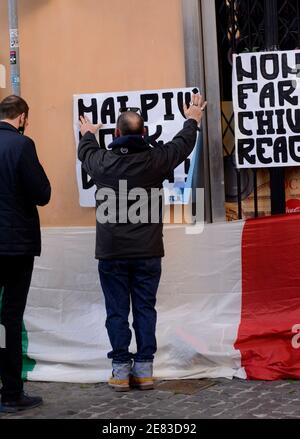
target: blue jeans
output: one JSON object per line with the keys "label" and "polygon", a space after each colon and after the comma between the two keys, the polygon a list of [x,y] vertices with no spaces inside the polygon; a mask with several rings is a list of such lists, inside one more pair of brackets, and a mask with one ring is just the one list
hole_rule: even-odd
{"label": "blue jeans", "polygon": [[[157,317],[155,308],[156,302],[156,295],[161,275],[161,258],[148,258],[146,259],[129,259],[99,260],[99,266],[100,282],[104,293],[107,315],[106,326],[112,347],[112,351],[108,353],[108,357],[115,362],[126,362],[134,358],[136,362],[153,361],[157,347],[155,334]],[[133,356],[129,351],[132,334],[129,325],[128,319],[130,310],[130,299],[132,304],[133,326],[135,332],[137,348],[137,353]]]}

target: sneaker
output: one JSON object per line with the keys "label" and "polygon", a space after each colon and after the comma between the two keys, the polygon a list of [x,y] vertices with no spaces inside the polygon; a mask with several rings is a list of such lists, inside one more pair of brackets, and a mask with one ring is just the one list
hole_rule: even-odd
{"label": "sneaker", "polygon": [[117,363],[113,362],[112,365],[113,369],[112,373],[112,377],[109,379],[108,384],[111,387],[116,391],[122,392],[128,391],[130,390],[129,381],[129,377],[132,365],[132,364],[131,360],[130,362],[122,363]]}
{"label": "sneaker", "polygon": [[135,362],[135,363],[132,369],[130,377],[130,386],[142,390],[150,390],[154,389],[153,370],[153,363],[151,362]]}
{"label": "sneaker", "polygon": [[23,411],[35,408],[42,405],[43,401],[41,397],[35,397],[27,395],[24,391],[18,399],[19,400],[2,402],[0,407],[0,411],[6,413],[15,413],[19,411]]}

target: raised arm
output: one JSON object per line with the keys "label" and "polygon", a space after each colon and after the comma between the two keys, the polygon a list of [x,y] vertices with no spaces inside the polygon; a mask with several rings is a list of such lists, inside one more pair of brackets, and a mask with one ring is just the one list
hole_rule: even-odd
{"label": "raised arm", "polygon": [[203,99],[201,95],[197,94],[192,97],[192,101],[188,109],[185,104],[184,110],[187,120],[185,121],[183,129],[169,142],[161,146],[156,147],[153,152],[154,164],[155,167],[162,172],[165,177],[167,176],[190,155],[195,146],[197,135],[197,129],[201,122],[203,116],[203,112],[207,104]]}
{"label": "raised arm", "polygon": [[95,172],[99,172],[99,161],[102,158],[103,152],[100,148],[95,135],[101,126],[102,125],[95,125],[91,124],[87,118],[81,117],[80,120],[80,129],[82,137],[79,143],[78,150],[78,158],[82,163],[83,168],[92,179],[95,175]]}

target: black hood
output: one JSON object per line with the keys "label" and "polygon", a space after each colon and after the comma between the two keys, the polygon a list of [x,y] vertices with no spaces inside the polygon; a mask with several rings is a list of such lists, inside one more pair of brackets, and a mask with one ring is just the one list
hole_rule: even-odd
{"label": "black hood", "polygon": [[122,136],[117,138],[109,145],[108,149],[110,149],[116,152],[120,151],[120,153],[125,154],[135,153],[144,151],[150,148],[150,145],[147,143],[142,135],[125,135],[127,136]]}

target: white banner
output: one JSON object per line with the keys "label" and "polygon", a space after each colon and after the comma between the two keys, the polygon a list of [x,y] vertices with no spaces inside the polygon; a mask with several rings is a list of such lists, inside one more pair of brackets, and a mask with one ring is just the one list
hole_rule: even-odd
{"label": "white banner", "polygon": [[245,53],[234,55],[233,64],[233,103],[235,115],[235,130],[236,162],[238,168],[255,168],[287,166],[300,166],[300,108],[299,104],[300,92],[300,50],[296,51],[287,51],[252,53]]}
{"label": "white banner", "polygon": [[[158,351],[155,358],[155,376],[166,379],[187,378],[245,377],[241,364],[240,352],[234,348],[241,317],[241,239],[244,222],[208,224],[202,234],[187,236],[185,226],[166,226],[164,230],[166,255],[163,261],[163,271],[157,298],[158,321],[157,326]],[[107,360],[107,354],[111,349],[105,325],[106,316],[104,296],[100,286],[97,262],[94,258],[95,228],[43,228],[43,253],[41,258],[37,258],[25,315],[25,323],[27,343],[24,352],[29,360],[23,363],[27,378],[34,381],[95,382],[105,381],[111,376],[111,360]],[[136,352],[134,334],[130,351]]]}
{"label": "white banner", "polygon": [[[102,123],[104,127],[100,130],[98,140],[101,148],[108,148],[114,137],[114,131],[121,108],[135,107],[141,110],[145,122],[145,126],[148,131],[148,142],[154,147],[161,142],[165,143],[169,141],[183,128],[184,119],[183,103],[190,104],[192,91],[199,91],[190,87],[181,89],[170,89],[92,94],[74,95],[73,99],[74,129],[75,139],[77,148],[80,139],[79,124],[79,117],[84,114],[95,123]],[[175,204],[184,202],[183,190],[187,181],[190,182],[196,161],[192,161],[193,154],[176,169],[170,179],[165,182],[165,187],[169,188],[166,203]],[[95,207],[95,186],[82,168],[81,163],[77,160],[76,168],[81,207]]]}

